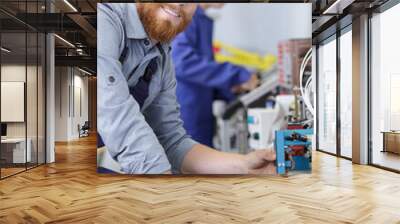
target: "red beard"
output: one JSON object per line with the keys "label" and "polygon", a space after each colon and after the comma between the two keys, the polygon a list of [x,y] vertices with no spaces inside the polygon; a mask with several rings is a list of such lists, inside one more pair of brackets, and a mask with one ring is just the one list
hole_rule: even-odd
{"label": "red beard", "polygon": [[181,22],[177,25],[173,24],[170,20],[162,20],[157,18],[157,14],[158,10],[162,10],[161,7],[165,4],[161,3],[136,3],[139,17],[143,25],[145,30],[150,38],[154,40],[158,41],[162,43],[167,43],[171,41],[178,34],[184,30],[191,21],[191,20],[183,11],[180,16],[182,17]]}

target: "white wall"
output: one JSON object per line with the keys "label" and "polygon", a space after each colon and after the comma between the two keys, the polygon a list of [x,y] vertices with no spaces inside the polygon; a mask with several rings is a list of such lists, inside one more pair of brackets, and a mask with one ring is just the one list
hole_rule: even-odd
{"label": "white wall", "polygon": [[79,137],[78,128],[78,124],[82,126],[86,120],[87,122],[88,120],[88,79],[87,77],[83,77],[79,71],[75,70],[74,79],[74,89],[72,99],[74,99],[74,103],[73,101],[74,106],[72,110],[71,129],[70,135],[74,138],[78,138]]}
{"label": "white wall", "polygon": [[[27,88],[27,105],[35,108],[27,108],[27,116],[28,124],[25,122],[7,122],[8,126],[7,129],[7,133],[9,137],[25,137],[25,126],[28,125],[28,137],[34,130],[36,131],[37,116],[35,112],[37,107],[36,102],[37,101],[36,96],[36,88]],[[7,65],[2,65],[1,70],[1,81],[8,82],[6,81],[14,82],[14,81],[27,83],[26,80],[26,71],[28,75],[29,86],[36,86],[36,80],[31,80],[31,75],[34,74],[36,75],[36,67],[32,66],[28,66],[16,64],[5,64]],[[1,110],[7,110],[7,108],[1,108]],[[34,103],[32,106],[32,101]]]}
{"label": "white wall", "polygon": [[[30,70],[33,68],[29,66],[28,65],[28,69],[25,65],[13,64],[10,64],[6,65],[2,65],[1,68],[1,81],[5,82],[10,81],[25,82],[26,84],[26,69]],[[11,122],[13,123],[8,123],[8,136],[11,137],[24,137],[25,135],[25,123],[23,122]],[[7,108],[1,108],[1,110],[7,110]]]}
{"label": "white wall", "polygon": [[79,73],[79,75],[75,75],[75,81],[74,85],[77,87],[81,88],[82,93],[81,91],[82,96],[81,101],[82,99],[82,116],[79,117],[81,122],[87,121],[88,119],[88,77],[86,76],[84,77],[80,75],[83,73]]}
{"label": "white wall", "polygon": [[311,4],[307,3],[235,3],[231,3],[225,5],[222,9],[220,18],[216,20],[214,30],[214,39],[244,49],[262,54],[270,53],[276,55],[278,52],[277,46],[279,41],[296,38],[311,38],[312,32]]}
{"label": "white wall", "polygon": [[24,122],[25,120],[24,116],[25,88],[25,82],[7,82],[1,81],[1,108],[5,108],[1,110],[1,122]]}
{"label": "white wall", "polygon": [[68,102],[69,98],[68,94],[69,80],[68,71],[69,71],[67,67],[56,67],[55,72],[55,141],[68,141],[68,125],[67,125],[69,114],[68,112],[69,108],[69,104]]}
{"label": "white wall", "polygon": [[[12,65],[13,64],[9,64],[7,65],[2,65],[1,70],[2,68],[2,73],[1,75],[2,81],[20,81],[25,82],[26,69],[25,65],[20,65],[16,64]],[[30,65],[29,67],[28,65],[28,70],[31,69]]]}
{"label": "white wall", "polygon": [[[78,138],[78,124],[83,125],[88,119],[88,78],[84,76],[80,71],[75,68],[67,67],[56,67],[56,77],[55,108],[56,129],[55,140],[58,141],[70,141]],[[79,106],[81,105],[82,114],[80,113]]]}

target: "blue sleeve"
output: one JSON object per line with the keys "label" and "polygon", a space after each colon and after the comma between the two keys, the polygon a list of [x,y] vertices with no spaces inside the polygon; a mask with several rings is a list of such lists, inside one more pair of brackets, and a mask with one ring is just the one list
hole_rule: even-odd
{"label": "blue sleeve", "polygon": [[177,36],[173,43],[172,53],[176,69],[176,74],[178,81],[184,81],[189,83],[193,83],[207,87],[217,88],[223,90],[229,90],[234,86],[246,82],[250,77],[250,72],[245,68],[228,63],[218,63],[206,57],[204,57],[195,49],[196,41],[196,29],[194,25],[190,25],[187,30]]}
{"label": "blue sleeve", "polygon": [[122,72],[119,58],[124,46],[123,24],[116,13],[99,3],[98,12],[98,44],[97,66],[98,70],[97,88],[98,92],[97,104],[98,116],[98,131],[102,138],[109,153],[121,166],[123,172],[131,174],[151,173],[163,173],[171,168],[170,164],[163,148],[159,142],[158,139],[140,111],[139,105],[130,94],[127,82]]}

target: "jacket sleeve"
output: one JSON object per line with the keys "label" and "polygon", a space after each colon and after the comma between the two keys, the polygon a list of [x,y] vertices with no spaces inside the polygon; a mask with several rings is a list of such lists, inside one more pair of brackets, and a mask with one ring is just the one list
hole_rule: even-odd
{"label": "jacket sleeve", "polygon": [[[201,53],[196,50],[196,36],[198,35],[195,24],[191,24],[185,31],[177,36],[173,43],[172,52],[173,57],[176,69],[176,73],[178,81],[184,81],[190,83],[194,83],[198,85],[226,90],[230,90],[235,85],[241,84],[249,80],[251,74],[248,70],[242,67],[234,65],[230,63],[218,63],[208,58],[201,55]],[[210,51],[212,50],[210,46]]]}
{"label": "jacket sleeve", "polygon": [[171,163],[173,173],[180,173],[182,163],[188,151],[192,149],[195,144],[199,144],[188,136],[183,126],[183,122],[180,117],[180,107],[177,101],[176,92],[176,88],[177,84],[175,74],[175,70],[170,56],[169,54],[166,58],[165,74],[162,81],[163,85],[160,93],[146,109],[146,117],[162,145],[166,151],[168,158]]}
{"label": "jacket sleeve", "polygon": [[149,126],[141,112],[138,104],[130,94],[127,82],[122,72],[119,60],[120,55],[124,47],[124,36],[123,25],[117,14],[108,8],[99,3],[98,22],[98,36],[97,40],[98,52],[97,60],[98,74],[98,104],[98,131],[102,138],[109,153],[121,166],[123,172],[131,174],[152,173],[161,173],[171,169],[170,165],[164,150],[150,126]]}

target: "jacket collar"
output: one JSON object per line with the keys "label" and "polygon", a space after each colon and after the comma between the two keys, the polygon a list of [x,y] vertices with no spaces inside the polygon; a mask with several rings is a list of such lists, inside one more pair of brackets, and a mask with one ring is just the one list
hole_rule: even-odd
{"label": "jacket collar", "polygon": [[124,14],[125,18],[126,34],[128,38],[135,39],[144,39],[148,38],[148,36],[139,17],[136,6],[136,4],[128,3],[126,3],[125,11]]}

